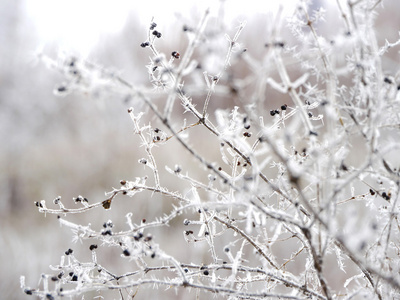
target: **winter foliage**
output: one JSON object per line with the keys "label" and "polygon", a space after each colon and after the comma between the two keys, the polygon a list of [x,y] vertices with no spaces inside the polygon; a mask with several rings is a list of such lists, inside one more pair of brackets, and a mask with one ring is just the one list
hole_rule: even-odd
{"label": "winter foliage", "polygon": [[[159,50],[174,46],[158,28],[155,20],[151,20],[145,40],[138,46],[150,56],[145,63],[149,84],[143,87],[130,82],[121,75],[89,61],[68,55],[55,58],[40,56],[46,66],[63,74],[64,80],[55,90],[55,94],[84,93],[96,97],[100,95],[118,95],[128,104],[126,117],[132,120],[133,137],[137,137],[137,151],[144,156],[138,160],[138,169],[145,169],[146,175],[122,179],[118,187],[110,187],[103,199],[94,200],[79,196],[70,201],[58,196],[52,201],[35,201],[39,213],[57,216],[60,225],[73,231],[72,246],[42,275],[36,287],[25,286],[25,277],[20,277],[23,293],[45,299],[100,297],[108,292],[111,298],[132,299],[147,290],[156,290],[160,299],[168,289],[185,299],[209,299],[213,294],[222,299],[393,299],[400,293],[399,173],[400,73],[390,74],[383,67],[390,48],[399,48],[400,40],[380,43],[375,30],[376,10],[381,0],[336,1],[333,11],[314,10],[304,1],[299,1],[294,14],[287,19],[277,13],[266,32],[249,45],[244,42],[247,35],[259,34],[248,31],[244,21],[231,31],[210,18],[209,11],[179,29],[187,39],[186,49]],[[98,210],[112,210],[125,203],[128,210],[116,219],[102,221],[102,226],[80,223],[70,214],[84,214]],[[333,34],[322,35],[326,14],[335,14],[340,24]],[[154,208],[149,215],[142,214],[139,202]],[[91,255],[82,261],[83,253]]]}

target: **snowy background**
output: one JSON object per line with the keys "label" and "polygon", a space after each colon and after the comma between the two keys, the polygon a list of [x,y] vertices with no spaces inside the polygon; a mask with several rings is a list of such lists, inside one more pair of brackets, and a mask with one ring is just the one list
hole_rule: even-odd
{"label": "snowy background", "polygon": [[[38,213],[33,203],[42,199],[50,201],[59,195],[66,201],[80,195],[98,201],[104,198],[104,192],[119,184],[119,180],[140,176],[143,172],[136,162],[144,153],[136,153],[138,140],[132,133],[132,125],[125,108],[132,105],[117,95],[100,93],[98,99],[75,93],[60,97],[52,93],[64,79],[57,71],[48,69],[38,57],[41,52],[55,59],[61,55],[77,55],[119,73],[128,81],[137,85],[146,85],[148,81],[145,65],[148,61],[148,53],[143,51],[139,45],[146,37],[148,24],[153,16],[165,40],[162,46],[183,49],[187,42],[180,37],[182,26],[189,20],[197,18],[208,3],[193,6],[194,1],[139,1],[134,5],[127,1],[45,1],[1,0],[0,5],[0,160],[0,229],[0,299],[26,299],[19,287],[19,275],[25,275],[29,285],[35,286],[41,273],[48,270],[49,265],[58,263],[60,255],[71,246],[71,235],[68,229],[60,228],[55,216],[45,216]],[[247,1],[239,6],[232,5],[234,1],[225,0],[225,8],[227,29],[235,28],[240,20],[248,22],[240,41],[247,46],[262,39],[263,27],[271,21],[271,17],[278,9],[277,5],[260,6],[260,1]],[[384,33],[383,37],[393,41],[398,39],[400,2],[396,0],[387,0],[378,10],[377,28]],[[384,69],[393,74],[399,69],[398,53],[389,53]],[[109,211],[99,210],[93,213],[100,223],[118,214],[118,210]],[[319,30],[333,33],[335,29],[334,18],[328,20]],[[137,207],[136,210],[146,215],[160,208]],[[283,14],[290,14],[291,0]],[[90,215],[76,217],[89,219]],[[165,162],[170,158],[165,154]]]}

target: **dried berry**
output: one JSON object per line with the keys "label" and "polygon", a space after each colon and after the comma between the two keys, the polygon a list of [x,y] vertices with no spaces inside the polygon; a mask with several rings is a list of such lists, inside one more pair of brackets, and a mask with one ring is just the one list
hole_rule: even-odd
{"label": "dried berry", "polygon": [[182,169],[181,168],[179,165],[176,165],[174,171],[176,174],[181,172]]}
{"label": "dried berry", "polygon": [[173,51],[171,55],[176,59],[179,59],[180,57],[180,53],[176,51]]}
{"label": "dried berry", "polygon": [[243,136],[247,137],[251,137],[251,133],[247,132],[246,132],[242,134],[244,135]]}
{"label": "dried berry", "polygon": [[26,289],[24,290],[25,294],[30,295],[34,294],[33,293],[33,290],[29,289]]}
{"label": "dried berry", "polygon": [[112,235],[112,231],[109,229],[104,231],[101,233],[101,234],[105,236],[108,235],[112,236],[110,235]]}
{"label": "dried berry", "polygon": [[154,28],[158,25],[154,22],[153,21],[150,25],[150,30],[154,30]]}
{"label": "dried berry", "polygon": [[384,192],[383,191],[382,196],[385,200],[390,201],[391,197],[391,193],[388,193]]}
{"label": "dried berry", "polygon": [[110,209],[111,204],[111,200],[109,198],[108,200],[104,200],[102,203],[103,208],[106,209]]}
{"label": "dried berry", "polygon": [[147,160],[145,158],[141,158],[140,160],[139,158],[139,163],[143,164],[147,164]]}
{"label": "dried berry", "polygon": [[158,38],[159,38],[163,35],[161,33],[156,30],[155,30],[151,33]]}
{"label": "dried berry", "polygon": [[64,86],[60,86],[57,88],[57,92],[61,92],[60,93],[68,91],[66,90],[68,89]]}
{"label": "dried berry", "polygon": [[134,236],[135,241],[139,241],[143,236],[143,233],[137,233],[139,234]]}
{"label": "dried berry", "polygon": [[390,78],[386,77],[385,76],[384,81],[385,83],[392,84],[393,82]]}

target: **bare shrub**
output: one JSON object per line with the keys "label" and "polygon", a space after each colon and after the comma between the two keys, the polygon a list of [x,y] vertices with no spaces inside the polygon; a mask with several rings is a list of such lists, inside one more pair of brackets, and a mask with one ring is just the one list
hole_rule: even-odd
{"label": "bare shrub", "polygon": [[[381,65],[389,48],[399,46],[400,41],[389,41],[379,46],[374,27],[375,11],[380,1],[354,1],[342,6],[338,0],[335,10],[343,21],[332,37],[321,36],[316,25],[324,16],[324,10],[312,11],[302,1],[286,24],[295,39],[285,39],[276,25],[270,28],[267,38],[251,45],[241,44],[241,37],[247,34],[244,22],[228,35],[222,27],[213,27],[208,23],[209,11],[205,12],[198,24],[187,24],[182,28],[189,40],[186,51],[175,49],[170,53],[159,53],[157,45],[166,41],[154,22],[150,24],[147,38],[140,46],[152,56],[147,66],[151,88],[137,87],[117,74],[84,60],[69,57],[55,61],[43,56],[45,63],[65,74],[65,82],[56,89],[56,93],[83,92],[91,94],[101,91],[118,94],[133,104],[127,110],[137,137],[146,155],[137,162],[146,168],[148,175],[121,180],[118,188],[110,188],[105,199],[93,202],[80,195],[75,198],[76,208],[56,197],[51,205],[44,200],[36,202],[39,212],[57,215],[61,225],[71,229],[78,244],[65,252],[59,264],[51,266],[51,272],[42,276],[38,288],[26,287],[22,276],[21,283],[24,293],[46,299],[84,295],[100,295],[111,290],[115,298],[130,299],[146,290],[160,288],[160,296],[167,288],[192,299],[213,294],[229,299],[281,298],[286,299],[348,299],[356,297],[391,299],[400,293],[398,212],[399,172],[397,153],[399,149],[399,74],[386,74]],[[125,213],[104,221],[101,228],[95,222],[85,225],[69,219],[69,214],[85,214],[98,210],[108,210],[128,203]],[[143,215],[142,206],[157,203],[157,208],[147,208],[148,215]],[[82,252],[91,253],[91,259],[84,261],[78,259]],[[262,57],[251,55],[258,50]]]}

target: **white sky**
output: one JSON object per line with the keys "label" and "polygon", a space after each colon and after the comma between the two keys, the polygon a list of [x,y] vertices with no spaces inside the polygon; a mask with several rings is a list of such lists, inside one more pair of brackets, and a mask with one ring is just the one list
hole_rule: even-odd
{"label": "white sky", "polygon": [[[175,13],[178,12],[183,15],[187,14],[195,4],[200,13],[209,6],[215,14],[220,1],[216,0],[134,0],[30,0],[26,0],[26,8],[28,16],[32,19],[43,45],[49,42],[56,42],[62,50],[72,50],[77,51],[86,56],[95,44],[101,34],[108,34],[122,30],[131,10],[135,10],[140,17],[141,22],[149,23],[153,16],[157,23],[171,23],[171,20],[175,20]],[[296,0],[225,0],[226,21],[233,22],[242,21],[253,14],[278,10],[279,4],[292,9]]]}

